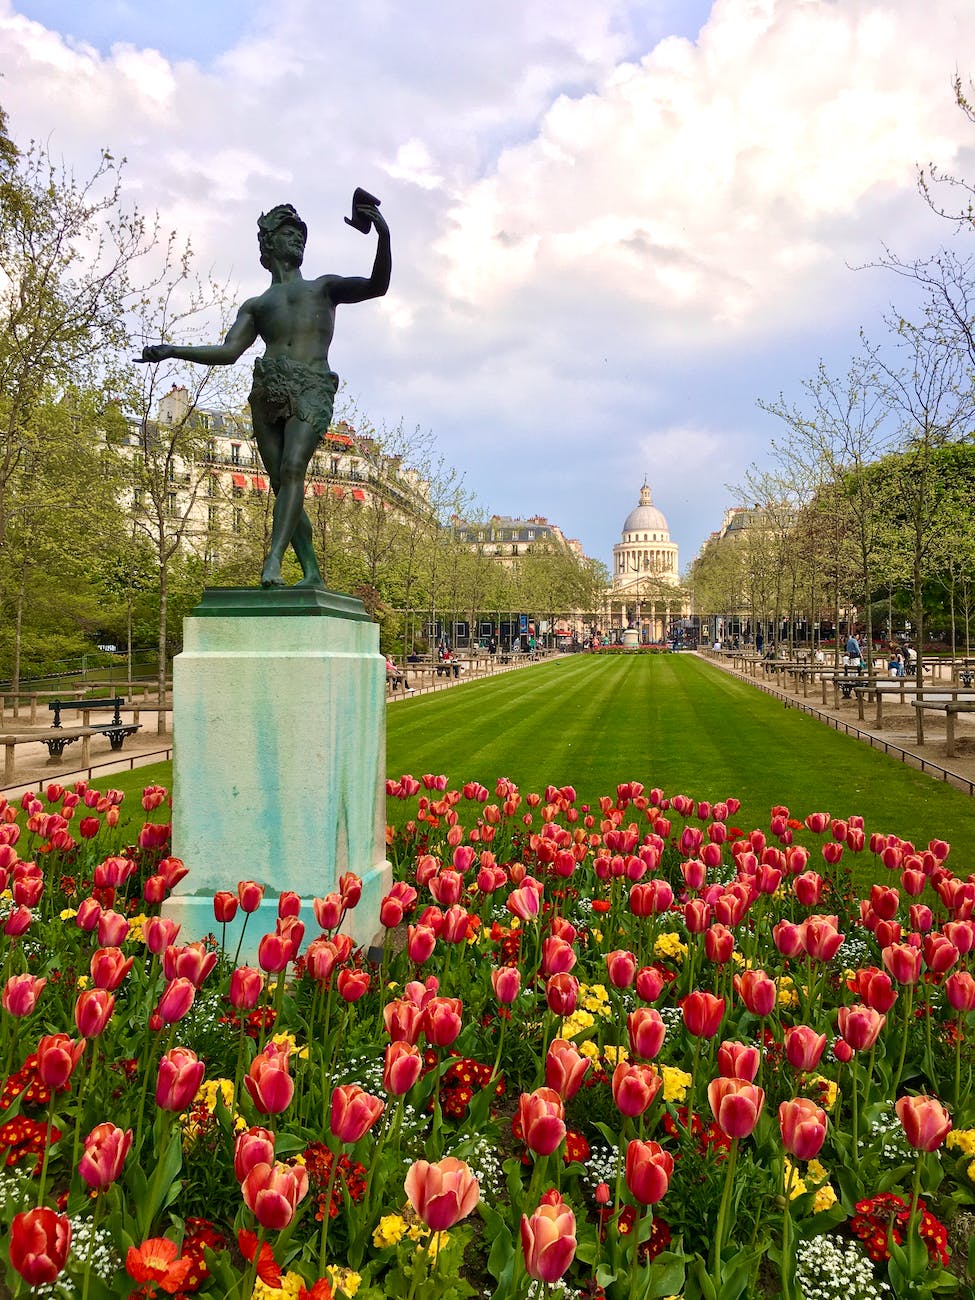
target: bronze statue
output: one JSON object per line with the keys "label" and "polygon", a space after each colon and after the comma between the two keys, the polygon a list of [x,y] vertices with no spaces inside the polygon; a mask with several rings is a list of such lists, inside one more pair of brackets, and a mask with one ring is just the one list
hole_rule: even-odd
{"label": "bronze statue", "polygon": [[173,358],[209,365],[233,364],[259,337],[265,344],[265,354],[256,360],[249,401],[255,438],[275,496],[270,548],[260,580],[263,587],[282,587],[281,562],[290,543],[304,573],[299,586],[324,585],[315,554],[311,524],[304,508],[304,480],[308,465],[329,428],[339,378],[329,367],[328,354],[338,305],[383,296],[389,287],[391,268],[389,229],[378,210],[380,200],[358,188],[353,198],[353,216],[345,221],[365,233],[374,226],[379,240],[370,278],[327,275],[308,281],[300,274],[308,229],[291,205],[279,205],[257,220],[261,264],[271,272],[271,286],[243,304],[222,345],[181,346],[164,343],[145,347],[139,362],[157,362]]}

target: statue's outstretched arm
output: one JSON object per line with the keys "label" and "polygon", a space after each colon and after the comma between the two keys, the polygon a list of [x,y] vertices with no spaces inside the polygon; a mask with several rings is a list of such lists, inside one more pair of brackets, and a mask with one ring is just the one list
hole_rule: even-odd
{"label": "statue's outstretched arm", "polygon": [[389,228],[376,206],[364,206],[357,210],[370,220],[377,232],[378,242],[372,274],[369,278],[357,277],[325,276],[329,293],[334,303],[346,303],[362,301],[371,298],[383,296],[388,290],[391,274],[391,254]]}
{"label": "statue's outstretched arm", "polygon": [[141,357],[133,358],[138,362],[157,362],[173,358],[211,366],[233,364],[255,342],[258,336],[251,301],[247,301],[241,308],[223,343],[215,345],[175,345],[164,343],[144,347]]}

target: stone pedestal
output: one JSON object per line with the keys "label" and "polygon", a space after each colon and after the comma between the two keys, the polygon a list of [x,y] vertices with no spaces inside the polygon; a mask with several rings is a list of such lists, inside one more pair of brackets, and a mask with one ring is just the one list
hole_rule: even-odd
{"label": "stone pedestal", "polygon": [[[391,884],[391,869],[385,855],[385,662],[379,651],[379,632],[358,600],[320,589],[295,587],[283,589],[210,589],[184,624],[184,648],[174,661],[174,796],[173,851],[190,869],[163,911],[182,923],[182,941],[221,931],[214,920],[212,897],[220,889],[235,891],[239,879],[252,879],[266,886],[265,901],[248,923],[240,961],[253,962],[259,937],[274,928],[279,893],[293,889],[302,899],[307,941],[319,933],[310,900],[336,889],[340,874],[351,869],[364,881],[360,904],[347,915],[346,928],[357,944],[369,944],[379,932],[379,903]],[[227,927],[227,949],[235,951],[243,917]]]}
{"label": "stone pedestal", "polygon": [[623,646],[629,648],[637,648],[640,643],[640,634],[638,628],[628,628],[623,631],[622,642]]}

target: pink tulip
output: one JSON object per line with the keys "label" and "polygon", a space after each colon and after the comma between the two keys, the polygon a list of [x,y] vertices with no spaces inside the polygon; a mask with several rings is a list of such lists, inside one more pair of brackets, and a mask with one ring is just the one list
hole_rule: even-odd
{"label": "pink tulip", "polygon": [[817,1068],[826,1045],[826,1034],[817,1034],[814,1029],[806,1025],[798,1025],[785,1030],[784,1044],[786,1056],[793,1068],[800,1071],[809,1072]]}
{"label": "pink tulip", "polygon": [[423,1030],[429,1042],[433,1045],[441,1047],[450,1046],[458,1036],[462,1027],[462,1003],[459,998],[435,997],[426,1004],[423,1015]]}
{"label": "pink tulip", "polygon": [[916,984],[920,977],[922,955],[920,951],[908,944],[897,944],[885,946],[881,954],[884,965],[894,979],[902,985]]}
{"label": "pink tulip", "polygon": [[646,1002],[654,1002],[659,997],[664,985],[664,977],[661,971],[653,966],[644,966],[637,972],[635,983],[636,992],[639,998]]}
{"label": "pink tulip", "polygon": [[407,935],[407,952],[410,961],[416,965],[420,965],[429,959],[433,952],[436,944],[436,932],[431,927],[424,925],[409,925]]}
{"label": "pink tulip", "polygon": [[419,1160],[410,1167],[405,1180],[404,1187],[413,1210],[433,1233],[448,1230],[470,1214],[480,1199],[478,1182],[465,1162],[452,1157],[447,1157],[435,1163]]}
{"label": "pink tulip", "polygon": [[769,1016],[776,1006],[777,991],[776,984],[764,971],[747,969],[734,977],[734,986],[736,991],[748,1010],[756,1016],[763,1017]]}
{"label": "pink tulip", "polygon": [[942,1145],[952,1127],[950,1115],[936,1098],[924,1095],[912,1096],[904,1095],[895,1102],[895,1110],[902,1124],[907,1140],[916,1151],[932,1152]]}
{"label": "pink tulip", "polygon": [[541,905],[541,896],[533,887],[523,886],[513,890],[508,896],[506,903],[507,910],[524,922],[537,920]]}
{"label": "pink tulip", "polygon": [[557,1092],[548,1087],[542,1087],[531,1093],[522,1093],[519,1099],[518,1115],[525,1143],[536,1155],[548,1156],[561,1145],[566,1133],[563,1101]]}
{"label": "pink tulip", "polygon": [[96,1190],[104,1190],[120,1177],[124,1163],[133,1139],[132,1130],[123,1131],[110,1122],[102,1122],[95,1126],[84,1141],[84,1151],[78,1165],[79,1174],[88,1186]]}
{"label": "pink tulip", "polygon": [[215,921],[220,924],[227,924],[233,921],[238,910],[239,902],[237,895],[228,891],[217,891],[214,896],[213,903]]}
{"label": "pink tulip", "polygon": [[765,1093],[760,1087],[740,1079],[719,1077],[711,1081],[708,1087],[708,1100],[718,1126],[725,1135],[732,1139],[748,1136],[755,1128],[764,1105]]}
{"label": "pink tulip", "polygon": [[729,961],[734,950],[735,941],[733,933],[724,925],[714,923],[705,931],[704,940],[705,953],[709,961],[719,965],[724,965]]}
{"label": "pink tulip", "polygon": [[825,1140],[827,1125],[826,1113],[808,1098],[797,1098],[790,1101],[784,1101],[780,1104],[778,1116],[784,1149],[800,1160],[809,1161],[819,1154]]}
{"label": "pink tulip", "polygon": [[116,991],[133,965],[134,957],[125,958],[117,946],[97,949],[91,959],[89,969],[93,985],[109,992]]}
{"label": "pink tulip", "polygon": [[38,978],[28,974],[9,976],[0,998],[4,1010],[13,1017],[21,1018],[31,1014],[36,1006],[39,995],[47,982],[46,978]]}
{"label": "pink tulip", "polygon": [[278,1114],[287,1109],[293,1099],[294,1083],[289,1074],[289,1052],[287,1048],[280,1048],[270,1043],[251,1063],[244,1077],[244,1083],[257,1110],[263,1115]]}
{"label": "pink tulip", "polygon": [[264,977],[261,971],[253,967],[241,966],[234,969],[231,976],[228,996],[231,1004],[236,1010],[250,1010],[257,1006],[264,988]]}
{"label": "pink tulip", "polygon": [[546,982],[545,993],[547,1006],[555,1014],[561,1016],[567,1016],[572,1014],[576,1007],[579,989],[579,981],[573,976],[569,974],[554,975]]}
{"label": "pink tulip", "polygon": [[633,1117],[643,1114],[653,1101],[662,1086],[662,1079],[651,1066],[622,1061],[617,1064],[612,1077],[612,1090],[615,1103],[621,1114],[628,1117]]}
{"label": "pink tulip", "polygon": [[106,1027],[113,1013],[115,1002],[114,994],[99,988],[93,988],[81,991],[76,1001],[74,1013],[75,1023],[78,1031],[84,1039],[92,1039],[100,1036]]}
{"label": "pink tulip", "polygon": [[576,963],[577,955],[570,943],[559,937],[549,936],[542,942],[541,969],[543,975],[547,976],[566,973],[570,972]]}
{"label": "pink tulip", "polygon": [[958,950],[950,940],[940,933],[930,933],[924,936],[923,947],[924,961],[929,971],[936,976],[944,974],[958,961],[959,955]]}
{"label": "pink tulip", "polygon": [[368,971],[363,969],[346,967],[340,970],[336,982],[337,990],[344,1001],[348,1003],[356,1002],[368,992],[371,981]]}
{"label": "pink tulip", "polygon": [[627,1025],[631,1054],[649,1061],[655,1058],[661,1049],[666,1032],[666,1025],[656,1008],[638,1007],[627,1016]]}
{"label": "pink tulip", "polygon": [[950,1006],[956,1011],[962,1013],[968,1013],[975,1009],[975,978],[967,971],[956,971],[947,977],[944,983],[945,996]]}
{"label": "pink tulip", "polygon": [[787,957],[796,957],[804,953],[804,934],[802,925],[797,925],[787,921],[780,921],[772,929],[773,942],[780,953]]}
{"label": "pink tulip", "polygon": [[517,967],[508,966],[492,969],[491,976],[492,986],[495,996],[501,1005],[511,1005],[519,995],[521,984],[521,975]]}
{"label": "pink tulip", "polygon": [[835,917],[822,917],[812,916],[802,925],[805,952],[814,960],[827,962],[831,960],[843,942],[845,936],[838,931]]}
{"label": "pink tulip", "polygon": [[331,1102],[330,1127],[334,1136],[344,1143],[352,1144],[360,1140],[376,1122],[386,1107],[382,1100],[367,1093],[357,1085],[340,1085],[333,1090]]}
{"label": "pink tulip", "polygon": [[243,1199],[264,1229],[281,1230],[292,1222],[298,1205],[307,1193],[309,1182],[307,1170],[302,1166],[292,1166],[278,1162],[273,1165],[261,1162],[254,1165],[246,1175],[241,1185]]}
{"label": "pink tulip", "polygon": [[522,1215],[520,1228],[522,1247],[526,1270],[530,1277],[546,1284],[554,1283],[562,1277],[572,1263],[577,1245],[575,1216],[557,1191],[553,1189],[544,1194],[537,1208],[531,1216]]}
{"label": "pink tulip", "polygon": [[71,1077],[86,1046],[85,1039],[74,1041],[65,1033],[57,1033],[40,1037],[36,1048],[37,1060],[36,1070],[39,1077],[44,1084],[53,1091],[59,1091],[67,1088]]}
{"label": "pink tulip", "polygon": [[162,1109],[173,1112],[180,1112],[188,1108],[195,1097],[203,1078],[205,1067],[204,1062],[198,1060],[195,1053],[187,1048],[178,1046],[171,1049],[162,1056],[158,1069],[156,1095],[156,1103]]}
{"label": "pink tulip", "polygon": [[631,1140],[627,1147],[625,1161],[625,1176],[627,1187],[636,1200],[643,1205],[655,1204],[667,1193],[674,1166],[673,1156],[654,1141]]}
{"label": "pink tulip", "polygon": [[393,1096],[404,1096],[415,1084],[422,1070],[423,1060],[415,1044],[400,1040],[390,1042],[386,1049],[383,1080],[383,1086],[386,1092]]}
{"label": "pink tulip", "polygon": [[611,984],[618,989],[626,989],[631,987],[635,978],[637,966],[637,960],[633,953],[623,950],[616,950],[606,955],[605,959],[608,977]]}
{"label": "pink tulip", "polygon": [[147,919],[143,926],[143,939],[149,951],[155,955],[161,955],[166,949],[174,944],[181,926],[172,919],[156,916]]}
{"label": "pink tulip", "polygon": [[97,923],[97,933],[98,941],[101,946],[118,946],[128,937],[129,923],[126,917],[119,913],[112,911],[103,911]]}
{"label": "pink tulip", "polygon": [[760,1061],[759,1053],[756,1047],[735,1041],[725,1041],[719,1046],[717,1054],[717,1063],[720,1074],[725,1077],[736,1078],[752,1082],[757,1074]]}
{"label": "pink tulip", "polygon": [[202,942],[196,942],[181,946],[168,945],[163,954],[163,973],[166,979],[170,980],[181,977],[189,980],[197,991],[216,964],[217,956],[216,952],[208,951]]}
{"label": "pink tulip", "polygon": [[180,977],[170,980],[164,989],[157,1005],[156,1012],[162,1023],[169,1024],[176,1023],[185,1017],[193,1005],[196,991],[195,987],[189,979]]}
{"label": "pink tulip", "polygon": [[837,1026],[843,1039],[853,1051],[860,1052],[869,1050],[873,1047],[886,1023],[886,1016],[865,1005],[854,1004],[839,1008],[837,1015]]}
{"label": "pink tulip", "polygon": [[242,881],[238,883],[237,892],[241,910],[249,914],[254,912],[260,907],[264,893],[264,887],[253,881]]}
{"label": "pink tulip", "polygon": [[551,1042],[546,1056],[545,1069],[545,1082],[547,1087],[557,1093],[565,1101],[570,1100],[578,1091],[591,1064],[590,1060],[582,1054],[567,1040],[556,1038]]}
{"label": "pink tulip", "polygon": [[234,1170],[238,1183],[242,1183],[244,1179],[254,1166],[260,1163],[273,1165],[275,1154],[275,1135],[267,1129],[260,1127],[252,1127],[239,1134],[235,1140],[234,1153]]}
{"label": "pink tulip", "polygon": [[333,892],[322,898],[313,898],[313,910],[317,923],[322,930],[327,932],[337,929],[341,922],[345,910],[340,893]]}

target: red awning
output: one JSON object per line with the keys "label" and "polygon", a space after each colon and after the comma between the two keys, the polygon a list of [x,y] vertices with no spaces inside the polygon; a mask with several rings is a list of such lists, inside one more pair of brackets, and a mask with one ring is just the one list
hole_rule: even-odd
{"label": "red awning", "polygon": [[346,446],[352,446],[353,442],[352,438],[346,435],[329,431],[326,435],[326,441]]}
{"label": "red awning", "polygon": [[244,474],[236,473],[232,473],[232,482],[235,487],[244,488],[247,486],[247,479]]}
{"label": "red awning", "polygon": [[339,499],[343,498],[345,494],[345,490],[340,486],[335,485],[332,489],[334,496]]}
{"label": "red awning", "polygon": [[267,492],[268,486],[266,479],[261,476],[254,476],[252,480],[254,489],[261,492]]}
{"label": "red awning", "polygon": [[353,490],[352,495],[354,500],[362,503],[365,499],[365,494],[363,490],[358,488]]}
{"label": "red awning", "polygon": [[325,485],[317,482],[312,484],[313,493],[317,497],[321,497],[325,492]]}

